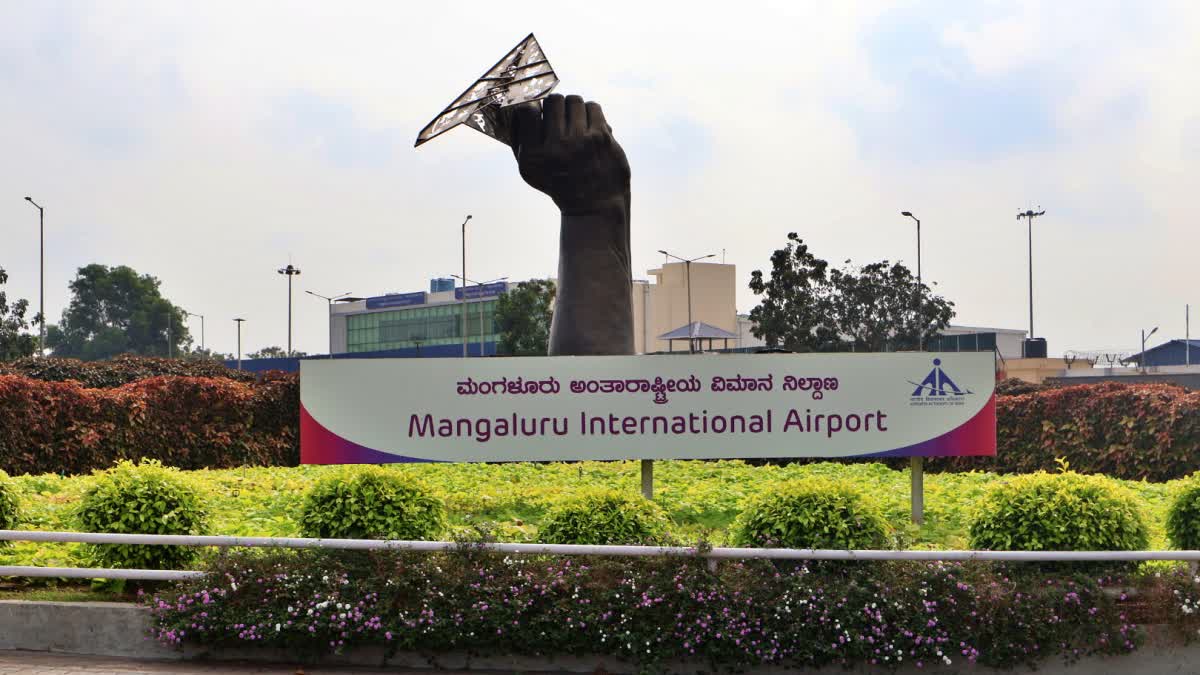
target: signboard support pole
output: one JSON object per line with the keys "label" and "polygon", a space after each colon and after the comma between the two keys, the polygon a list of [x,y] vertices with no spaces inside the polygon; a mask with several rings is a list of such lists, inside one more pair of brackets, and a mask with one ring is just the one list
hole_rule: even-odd
{"label": "signboard support pole", "polygon": [[914,524],[919,525],[923,524],[924,518],[923,469],[923,457],[915,456],[910,458],[910,466],[911,488],[910,496],[911,500],[911,519]]}
{"label": "signboard support pole", "polygon": [[642,459],[641,462],[641,491],[644,498],[648,500],[653,500],[653,460]]}

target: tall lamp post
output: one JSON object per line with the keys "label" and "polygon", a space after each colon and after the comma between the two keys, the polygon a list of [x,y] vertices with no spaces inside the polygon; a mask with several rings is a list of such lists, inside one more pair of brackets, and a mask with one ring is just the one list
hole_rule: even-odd
{"label": "tall lamp post", "polygon": [[35,202],[30,196],[26,196],[25,200],[39,210],[39,232],[40,264],[39,309],[39,346],[38,355],[44,357],[45,341],[45,320],[44,293],[44,208]]}
{"label": "tall lamp post", "polygon": [[462,333],[462,355],[465,359],[468,355],[467,315],[466,296],[466,231],[467,222],[472,219],[472,215],[467,215],[463,222],[461,227],[462,235],[462,275],[460,279],[462,283],[461,313]]}
{"label": "tall lamp post", "polygon": [[1148,334],[1143,328],[1141,331],[1141,353],[1139,356],[1139,365],[1141,366],[1143,374],[1147,373],[1146,364],[1146,346],[1147,340],[1159,329],[1156,325]]}
{"label": "tall lamp post", "polygon": [[[918,319],[920,322],[921,299],[922,283],[921,260],[921,249],[920,220],[908,211],[902,211],[901,215],[912,219],[916,222],[917,242],[917,275],[918,285],[916,302],[915,302]],[[924,323],[922,320],[918,335],[918,350],[923,350],[923,335]]]}
{"label": "tall lamp post", "polygon": [[292,277],[300,274],[301,270],[289,263],[285,268],[280,268],[277,273],[288,276],[288,321],[287,354],[290,358],[293,352],[292,347]]}
{"label": "tall lamp post", "polygon": [[[923,524],[923,457],[913,455],[910,459],[910,505],[911,519],[913,523],[919,525]],[[920,318],[920,296],[922,280],[921,263],[920,220],[909,211],[902,211],[901,215],[912,219],[916,222],[917,230],[917,247],[918,281],[917,298],[915,302],[918,318]],[[923,343],[924,321],[918,330],[918,349],[923,351]]]}
{"label": "tall lamp post", "polygon": [[333,296],[325,296],[306,289],[306,293],[315,297],[327,300],[327,320],[330,324],[329,331],[329,358],[333,359],[332,350],[333,331],[332,324],[330,317],[332,313],[331,307],[333,301],[350,296],[352,292],[347,292]]}
{"label": "tall lamp post", "polygon": [[1033,308],[1033,286],[1032,263],[1032,225],[1034,218],[1041,216],[1045,214],[1044,210],[1035,211],[1031,209],[1017,214],[1018,221],[1023,218],[1027,219],[1029,232],[1029,321],[1029,339],[1034,339]]}
{"label": "tall lamp post", "polygon": [[[479,302],[480,336],[480,356],[485,356],[485,334],[483,318],[484,316],[482,298]],[[480,287],[494,283],[506,281],[509,277],[503,277],[484,282],[478,282],[466,279],[457,275],[451,274],[450,276],[464,281],[464,301],[465,299],[465,282],[473,283]]]}
{"label": "tall lamp post", "polygon": [[204,350],[206,345],[205,344],[205,319],[204,315],[189,312],[185,310],[185,313],[190,317],[196,317],[200,318],[201,322],[201,349]]}
{"label": "tall lamp post", "polygon": [[690,259],[684,259],[661,249],[657,251],[667,257],[674,258],[685,264],[685,271],[687,291],[687,300],[689,343],[689,353],[695,353],[695,340],[691,337],[692,325],[693,324],[690,282],[690,267],[691,263],[708,258],[715,257],[715,254],[710,254]]}
{"label": "tall lamp post", "polygon": [[241,339],[242,329],[242,323],[246,320],[242,318],[233,318],[237,326],[237,369],[242,371],[242,343]]}

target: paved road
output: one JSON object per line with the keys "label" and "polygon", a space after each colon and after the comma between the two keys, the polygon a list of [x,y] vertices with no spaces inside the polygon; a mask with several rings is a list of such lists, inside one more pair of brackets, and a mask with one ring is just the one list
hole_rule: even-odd
{"label": "paved road", "polygon": [[[105,657],[72,656],[42,653],[0,650],[0,675],[212,675],[216,673],[278,675],[427,675],[433,671],[380,670],[317,667],[305,668],[284,665],[143,661]],[[469,675],[451,671],[436,671],[438,675]],[[473,671],[470,675],[480,675],[479,671]]]}

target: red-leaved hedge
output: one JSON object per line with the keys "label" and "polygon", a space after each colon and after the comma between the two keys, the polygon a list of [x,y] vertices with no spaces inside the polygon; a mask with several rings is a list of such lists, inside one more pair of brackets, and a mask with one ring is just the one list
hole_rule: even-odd
{"label": "red-leaved hedge", "polygon": [[1107,382],[1047,389],[1022,395],[997,397],[998,451],[996,458],[931,459],[930,470],[980,470],[1015,473],[1057,469],[1057,458],[1064,458],[1074,470],[1086,473],[1102,473],[1117,478],[1162,481],[1183,477],[1200,469],[1200,392],[1165,384],[1129,384]]}
{"label": "red-leaved hedge", "polygon": [[10,473],[84,473],[93,469],[106,468],[121,459],[153,458],[184,469],[232,467],[242,465],[295,465],[298,461],[298,428],[299,384],[296,375],[271,375],[253,384],[229,379],[167,376],[152,377],[113,388],[85,388],[75,381],[51,382],[11,375],[0,375],[0,468]]}
{"label": "red-leaved hedge", "polygon": [[[110,466],[119,459],[153,458],[179,468],[218,468],[245,465],[294,465],[298,462],[299,384],[297,374],[274,373],[247,383],[224,377],[157,376],[110,388],[87,388],[76,382],[54,382],[0,373],[0,469],[11,473],[81,473]],[[1106,383],[1047,389],[997,397],[998,457],[930,458],[926,467],[931,471],[989,471],[1019,473],[1056,469],[1058,457],[1067,460],[1073,470],[1129,479],[1171,480],[1200,470],[1200,393],[1171,385]],[[146,361],[131,361],[122,367],[141,369]]]}
{"label": "red-leaved hedge", "polygon": [[250,383],[256,380],[256,374],[228,368],[220,361],[214,359],[192,358],[169,358],[128,355],[123,355],[99,361],[87,361],[71,358],[50,357],[46,358],[30,357],[0,363],[0,375],[18,375],[45,381],[64,381],[75,380],[88,387],[106,388],[115,387],[152,377],[168,375],[227,379]]}

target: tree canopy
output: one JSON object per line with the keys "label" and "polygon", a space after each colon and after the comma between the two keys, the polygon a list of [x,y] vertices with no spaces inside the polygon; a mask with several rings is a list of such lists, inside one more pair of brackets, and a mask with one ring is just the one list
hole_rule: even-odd
{"label": "tree canopy", "polygon": [[954,314],[953,303],[933,293],[929,286],[918,283],[911,271],[903,265],[885,260],[860,267],[852,266],[847,259],[843,268],[831,268],[826,261],[816,257],[796,233],[788,233],[788,244],[771,255],[772,269],[770,279],[765,279],[762,270],[752,271],[750,287],[755,294],[764,296],[763,302],[751,311],[752,332],[770,347],[802,352],[911,350],[928,341],[948,325]]}
{"label": "tree canopy", "polygon": [[499,296],[495,317],[500,332],[499,349],[500,354],[514,356],[545,356],[548,352],[549,337],[555,298],[555,283],[549,280],[532,280],[521,282],[513,289]]}
{"label": "tree canopy", "polygon": [[[37,336],[24,331],[30,327],[30,322],[25,318],[29,304],[27,299],[18,299],[9,304],[6,292],[0,288],[0,361],[6,361],[33,355],[37,347]],[[7,283],[8,276],[5,270],[0,266],[0,287]],[[34,317],[35,324],[39,317]]]}
{"label": "tree canopy", "polygon": [[[289,356],[288,352],[285,348],[278,346],[268,346],[248,354],[244,358],[249,359],[272,358],[284,358]],[[293,350],[290,355],[292,357],[302,357],[307,356],[307,353],[299,350]]]}
{"label": "tree canopy", "polygon": [[[109,267],[97,263],[80,268],[70,286],[72,298],[59,324],[48,326],[47,343],[55,355],[90,360],[103,359],[125,353],[162,356],[178,354],[193,342],[185,322],[187,313],[161,296],[159,279],[149,275],[140,275],[128,266]],[[171,345],[168,350],[168,325]]]}

